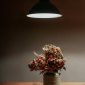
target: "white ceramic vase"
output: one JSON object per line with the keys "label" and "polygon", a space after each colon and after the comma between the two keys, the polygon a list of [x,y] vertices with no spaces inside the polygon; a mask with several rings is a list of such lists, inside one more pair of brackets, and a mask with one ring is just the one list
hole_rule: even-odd
{"label": "white ceramic vase", "polygon": [[43,85],[60,85],[61,82],[60,77],[58,73],[45,73],[43,76]]}

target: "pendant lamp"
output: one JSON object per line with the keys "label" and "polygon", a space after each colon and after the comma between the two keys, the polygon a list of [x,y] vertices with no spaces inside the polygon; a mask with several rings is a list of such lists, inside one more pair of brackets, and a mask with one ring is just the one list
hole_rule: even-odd
{"label": "pendant lamp", "polygon": [[48,0],[39,0],[39,2],[31,8],[31,9],[27,15],[27,17],[34,18],[57,18],[62,16],[57,8]]}

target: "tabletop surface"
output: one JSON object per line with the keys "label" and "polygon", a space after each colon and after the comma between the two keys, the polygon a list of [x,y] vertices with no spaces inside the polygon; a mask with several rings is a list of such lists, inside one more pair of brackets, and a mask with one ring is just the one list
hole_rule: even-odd
{"label": "tabletop surface", "polygon": [[[0,85],[43,85],[43,83],[39,82],[3,82],[5,83],[0,83]],[[61,85],[85,85],[85,82],[61,82]]]}

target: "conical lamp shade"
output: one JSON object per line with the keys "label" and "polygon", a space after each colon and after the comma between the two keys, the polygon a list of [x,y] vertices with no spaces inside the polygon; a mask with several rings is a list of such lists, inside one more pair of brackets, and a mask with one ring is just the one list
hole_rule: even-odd
{"label": "conical lamp shade", "polygon": [[39,3],[38,3],[34,6],[33,6],[27,15],[27,17],[34,18],[57,18],[62,16],[59,11],[55,6],[51,4],[49,0],[40,0]]}

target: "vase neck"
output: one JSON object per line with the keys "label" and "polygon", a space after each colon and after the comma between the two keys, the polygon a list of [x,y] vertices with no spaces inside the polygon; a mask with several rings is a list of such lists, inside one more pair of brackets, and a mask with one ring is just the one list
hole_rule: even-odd
{"label": "vase neck", "polygon": [[44,75],[60,75],[58,73],[54,72],[48,72],[44,73]]}

